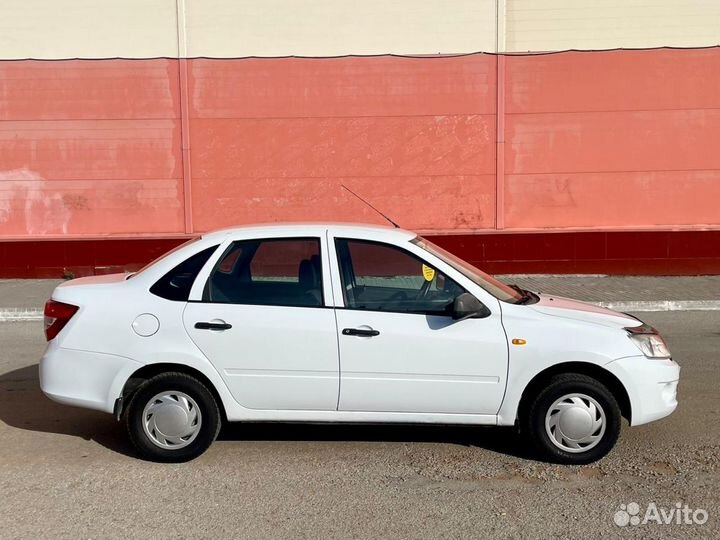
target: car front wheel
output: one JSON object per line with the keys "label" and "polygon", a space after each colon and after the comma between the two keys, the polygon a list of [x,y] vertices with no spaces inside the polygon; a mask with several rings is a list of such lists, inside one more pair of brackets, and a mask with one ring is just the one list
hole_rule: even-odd
{"label": "car front wheel", "polygon": [[559,374],[550,379],[548,383],[532,400],[521,422],[521,429],[528,436],[541,457],[549,461],[567,464],[585,464],[593,462],[605,456],[613,447],[618,439],[621,423],[621,414],[617,401],[609,390],[597,380],[581,374]]}
{"label": "car front wheel", "polygon": [[219,408],[212,394],[202,382],[184,373],[163,373],[144,382],[133,394],[124,412],[124,420],[131,440],[141,457],[152,461],[169,462],[183,462],[191,460],[203,453],[215,439],[220,429],[221,421]]}

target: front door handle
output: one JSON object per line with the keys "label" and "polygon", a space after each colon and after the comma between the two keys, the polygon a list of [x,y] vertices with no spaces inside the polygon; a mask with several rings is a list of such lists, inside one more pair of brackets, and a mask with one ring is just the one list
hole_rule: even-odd
{"label": "front door handle", "polygon": [[346,328],[342,330],[342,335],[355,336],[364,336],[368,337],[380,335],[380,331],[372,329],[352,328]]}
{"label": "front door handle", "polygon": [[232,325],[228,323],[198,322],[194,325],[196,329],[213,330],[224,330],[231,329]]}

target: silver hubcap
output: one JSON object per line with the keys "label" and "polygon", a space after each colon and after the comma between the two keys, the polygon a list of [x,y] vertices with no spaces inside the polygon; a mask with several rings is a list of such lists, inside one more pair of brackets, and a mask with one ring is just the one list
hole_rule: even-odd
{"label": "silver hubcap", "polygon": [[190,444],[199,434],[202,423],[202,417],[201,412],[194,399],[182,392],[176,391],[167,391],[158,394],[148,401],[143,412],[143,426],[145,433],[154,444],[164,449],[180,449]]}
{"label": "silver hubcap", "polygon": [[604,434],[606,426],[606,416],[600,404],[590,396],[578,393],[572,393],[564,396],[555,401],[548,410],[545,421],[546,432],[553,444],[564,451],[572,453],[579,453],[587,451],[596,446],[601,440]]}

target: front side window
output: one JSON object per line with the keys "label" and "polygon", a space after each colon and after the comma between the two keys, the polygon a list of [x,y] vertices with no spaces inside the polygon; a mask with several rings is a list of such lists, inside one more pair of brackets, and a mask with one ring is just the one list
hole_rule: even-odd
{"label": "front side window", "polygon": [[316,238],[288,238],[282,239],[248,240],[234,242],[227,249],[211,273],[203,293],[203,302],[308,307],[319,307],[323,306],[322,285],[322,270],[320,262],[320,240]]}
{"label": "front side window", "polygon": [[375,242],[345,239],[336,239],[336,245],[340,266],[345,304],[347,308],[380,311],[442,315],[449,315],[454,299],[465,290],[451,279],[409,252],[395,246]]}

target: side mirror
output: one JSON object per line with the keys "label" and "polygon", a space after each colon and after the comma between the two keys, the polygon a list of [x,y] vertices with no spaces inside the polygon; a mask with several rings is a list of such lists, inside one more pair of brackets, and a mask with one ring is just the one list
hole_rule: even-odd
{"label": "side mirror", "polygon": [[491,314],[490,310],[476,298],[471,294],[466,292],[459,295],[454,299],[452,307],[452,318],[457,321],[464,320],[470,318],[485,318]]}

